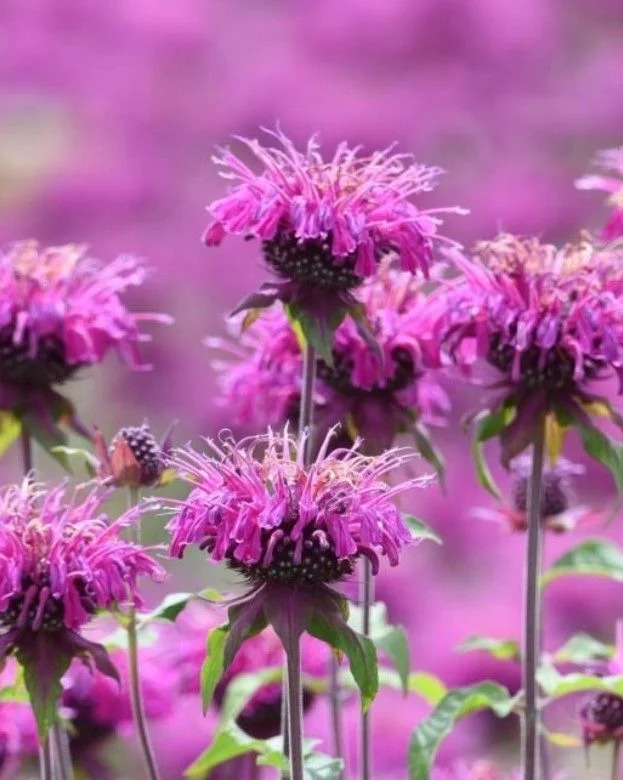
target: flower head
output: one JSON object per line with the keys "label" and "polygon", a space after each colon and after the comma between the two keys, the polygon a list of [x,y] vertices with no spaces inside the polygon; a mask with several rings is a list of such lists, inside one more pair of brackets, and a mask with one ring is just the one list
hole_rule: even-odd
{"label": "flower head", "polygon": [[147,338],[139,332],[139,321],[146,319],[166,319],[160,315],[131,313],[119,297],[129,288],[142,284],[146,273],[139,261],[130,257],[120,257],[108,264],[101,264],[88,256],[85,247],[74,245],[44,248],[35,241],[21,241],[0,255],[0,373],[4,382],[23,386],[48,386],[63,383],[81,367],[101,362],[109,351],[114,350],[134,368],[150,368],[140,361],[137,344]]}
{"label": "flower head", "polygon": [[477,358],[483,358],[499,372],[501,381],[525,391],[540,389],[553,396],[559,396],[611,372],[623,377],[622,355],[623,343],[623,307],[619,296],[621,281],[620,259],[610,253],[597,250],[586,242],[557,249],[533,239],[523,239],[510,235],[501,235],[496,240],[478,243],[473,263],[455,255],[456,261],[466,278],[458,282],[451,283],[436,304],[441,311],[436,326],[438,335],[452,360],[467,367]]}
{"label": "flower head", "polygon": [[397,564],[400,549],[411,541],[410,534],[391,498],[410,488],[422,484],[422,480],[410,479],[391,488],[382,478],[412,458],[412,454],[404,450],[392,450],[379,457],[366,457],[357,452],[357,445],[327,454],[331,433],[327,436],[315,461],[307,468],[302,463],[303,443],[290,436],[286,430],[283,434],[272,433],[247,439],[238,443],[226,441],[220,446],[209,440],[213,458],[190,449],[179,451],[172,457],[172,465],[193,488],[188,498],[177,506],[169,527],[172,535],[171,555],[181,557],[189,544],[198,544],[215,561],[224,561],[253,581],[300,585],[336,581],[351,573],[357,556],[366,555],[372,562],[374,571],[378,571],[379,555],[386,555],[391,565]]}
{"label": "flower head", "polygon": [[[449,408],[447,396],[426,367],[439,361],[421,339],[421,314],[424,298],[420,286],[410,274],[396,271],[384,266],[381,273],[363,284],[356,294],[371,331],[372,339],[348,316],[338,328],[333,339],[331,365],[318,358],[316,390],[316,420],[323,429],[347,419],[369,445],[379,444],[373,449],[379,450],[390,445],[396,433],[408,429],[416,416],[425,422],[442,423]],[[235,343],[211,339],[208,344],[228,351],[234,359],[215,363],[220,374],[223,403],[236,414],[238,421],[253,426],[279,425],[296,418],[300,401],[302,361],[300,345],[282,308],[272,307],[249,326]]]}
{"label": "flower head", "polygon": [[312,138],[304,151],[297,150],[291,140],[279,130],[268,133],[278,139],[278,147],[263,146],[256,140],[240,139],[260,162],[261,169],[257,174],[227,148],[214,161],[223,168],[223,176],[235,182],[228,195],[212,203],[208,209],[213,219],[205,234],[207,245],[219,244],[226,234],[232,234],[261,239],[266,261],[280,277],[314,287],[346,290],[357,286],[363,278],[375,273],[380,258],[389,251],[397,252],[402,268],[412,272],[420,269],[427,272],[432,261],[434,241],[449,241],[437,235],[440,210],[421,210],[411,202],[411,197],[432,190],[441,171],[414,163],[410,156],[395,154],[389,149],[366,156],[360,155],[360,149],[341,144],[331,159],[323,160],[316,138]]}
{"label": "flower head", "polygon": [[[572,484],[573,478],[584,473],[586,468],[561,457],[554,464],[548,463],[544,466],[541,493],[541,520],[545,528],[556,533],[562,533],[575,529],[578,525],[598,520],[600,514],[586,506],[576,503]],[[512,531],[525,532],[528,527],[528,491],[532,460],[531,456],[523,455],[514,459],[510,465],[511,478],[512,482],[510,500],[494,509],[479,508],[473,512],[475,517],[502,522]]]}
{"label": "flower head", "polygon": [[146,551],[120,537],[120,530],[137,519],[138,509],[131,510],[112,523],[100,508],[105,496],[93,491],[81,500],[68,498],[66,485],[46,490],[26,480],[22,484],[5,488],[0,495],[0,624],[5,630],[0,636],[0,656],[5,657],[13,651],[35,685],[42,687],[36,695],[29,689],[40,727],[45,725],[45,712],[36,709],[41,697],[50,696],[52,689],[74,656],[91,657],[102,673],[117,676],[103,647],[85,639],[78,632],[98,611],[128,602],[138,603],[137,581],[140,574],[161,580],[165,573]]}
{"label": "flower head", "polygon": [[98,456],[96,469],[101,480],[105,483],[117,486],[146,487],[161,484],[166,469],[167,459],[171,447],[169,434],[166,435],[162,444],[158,444],[147,422],[139,426],[129,426],[121,428],[108,447],[100,431],[96,429],[94,436],[95,449]]}
{"label": "flower head", "polygon": [[596,158],[596,164],[607,171],[613,171],[615,176],[594,175],[586,175],[576,181],[576,188],[584,190],[599,190],[608,193],[607,203],[613,207],[613,212],[601,232],[602,239],[606,241],[614,240],[623,236],[623,147],[601,151]]}
{"label": "flower head", "polygon": [[584,744],[588,746],[595,742],[600,743],[623,740],[623,698],[613,693],[607,692],[600,692],[584,705],[580,714]]}

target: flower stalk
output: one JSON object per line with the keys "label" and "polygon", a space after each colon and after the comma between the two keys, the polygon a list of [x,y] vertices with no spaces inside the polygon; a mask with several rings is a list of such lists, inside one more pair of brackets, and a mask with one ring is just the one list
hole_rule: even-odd
{"label": "flower stalk", "polygon": [[303,740],[302,717],[302,695],[301,672],[300,638],[290,644],[287,651],[288,724],[290,748],[290,780],[303,780]]}
{"label": "flower stalk", "polygon": [[533,459],[529,486],[528,509],[528,524],[524,592],[524,630],[523,679],[525,694],[525,707],[522,727],[522,776],[524,780],[537,780],[539,776],[539,721],[538,692],[536,675],[538,667],[540,650],[540,591],[539,582],[542,534],[541,529],[541,506],[545,429],[543,421],[538,426],[533,444]]}
{"label": "flower stalk", "polygon": [[51,741],[49,735],[41,745],[40,743],[39,754],[39,771],[40,780],[53,780],[52,765],[52,754]]}
{"label": "flower stalk", "polygon": [[619,765],[621,750],[621,740],[615,740],[613,747],[612,763],[611,776],[611,780],[616,780],[620,777],[619,770]]}
{"label": "flower stalk", "polygon": [[[133,716],[148,776],[152,780],[159,780],[159,775],[155,758],[149,735],[141,687],[137,634],[136,604],[133,600],[129,610],[127,627],[128,643],[128,659],[130,682],[130,696]],[[131,541],[139,546],[141,542],[140,525],[140,517],[136,522],[130,526]],[[129,486],[129,502],[130,508],[138,503],[139,492],[137,487]]]}
{"label": "flower stalk", "polygon": [[[362,632],[364,636],[370,637],[370,620],[371,606],[373,595],[373,587],[371,563],[368,558],[364,557],[362,561],[362,580],[360,594],[360,600],[362,607]],[[370,780],[372,776],[371,773],[371,727],[370,710],[361,713],[361,720],[360,724],[361,732],[361,742],[360,746],[361,754],[360,758],[361,762],[361,776],[362,780]]]}

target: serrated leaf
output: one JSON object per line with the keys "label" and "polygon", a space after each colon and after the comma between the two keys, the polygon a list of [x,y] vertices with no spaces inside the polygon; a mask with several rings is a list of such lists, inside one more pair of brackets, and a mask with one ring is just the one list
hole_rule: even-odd
{"label": "serrated leaf", "polygon": [[379,684],[376,652],[374,644],[369,638],[352,630],[344,620],[333,614],[316,611],[312,616],[307,625],[307,631],[313,636],[325,642],[335,649],[344,653],[348,659],[350,669],[360,691],[363,711],[367,711],[378,691]]}
{"label": "serrated leaf", "polygon": [[412,515],[403,515],[403,519],[410,529],[413,540],[430,540],[435,542],[438,544],[443,544],[442,538],[423,521],[419,518]]}
{"label": "serrated leaf", "polygon": [[430,716],[419,724],[412,736],[409,748],[409,780],[429,780],[431,771],[437,751],[441,743],[451,732],[457,720],[473,712],[484,709],[490,709],[499,717],[507,717],[513,710],[517,701],[503,686],[493,682],[487,681],[452,690],[447,693]]}
{"label": "serrated leaf", "polygon": [[592,539],[581,543],[556,560],[552,566],[542,574],[540,583],[544,586],[563,576],[572,575],[588,575],[605,577],[618,581],[623,581],[623,551],[613,543],[598,539]]}
{"label": "serrated leaf", "polygon": [[229,633],[229,624],[215,628],[209,633],[207,641],[206,656],[201,668],[200,677],[203,712],[206,713],[212,701],[215,690],[223,674],[225,666],[224,662],[225,646]]}
{"label": "serrated leaf", "polygon": [[510,639],[498,639],[479,635],[475,635],[466,639],[456,648],[460,652],[485,651],[495,658],[501,660],[519,660],[520,656],[520,651],[518,643],[514,640]]}
{"label": "serrated leaf", "polygon": [[9,411],[0,411],[0,457],[17,439],[21,432],[21,421],[15,414]]}
{"label": "serrated leaf", "polygon": [[615,649],[613,645],[606,644],[586,633],[582,632],[573,636],[552,655],[555,662],[562,663],[566,663],[585,664],[597,660],[605,660],[610,658],[614,655]]}

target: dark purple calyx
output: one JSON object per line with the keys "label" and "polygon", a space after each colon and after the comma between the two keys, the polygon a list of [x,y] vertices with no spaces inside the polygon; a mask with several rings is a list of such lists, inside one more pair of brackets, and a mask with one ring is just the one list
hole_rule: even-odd
{"label": "dark purple calyx", "polygon": [[319,361],[317,369],[318,377],[340,394],[350,396],[367,396],[374,395],[380,397],[398,392],[409,386],[414,380],[416,376],[412,358],[406,350],[398,347],[391,353],[396,366],[393,376],[382,385],[375,385],[367,390],[353,385],[351,380],[352,372],[352,361],[348,355],[333,352],[334,366],[329,366],[323,361]]}
{"label": "dark purple calyx", "polygon": [[[549,350],[543,363],[542,351],[537,346],[531,346],[522,353],[520,360],[520,385],[527,389],[542,388],[547,391],[558,393],[566,388],[571,388],[577,383],[574,379],[575,361],[565,350],[560,348]],[[501,337],[494,336],[490,346],[487,358],[489,362],[503,373],[509,375],[512,371],[515,359],[515,351],[514,347],[503,341]],[[598,361],[585,356],[584,361],[584,374],[586,381],[596,378],[603,365]]]}
{"label": "dark purple calyx", "polygon": [[[234,554],[236,543],[232,542],[226,558],[227,564],[253,582],[271,582],[292,585],[303,585],[339,581],[353,572],[356,556],[341,559],[337,557],[325,531],[315,528],[312,523],[304,528],[302,542],[298,544],[301,559],[297,561],[297,545],[290,535],[295,521],[291,521],[276,529],[263,529],[262,534],[262,545],[263,555],[259,562],[247,564],[237,559]],[[211,552],[211,540],[205,540],[201,547]]]}
{"label": "dark purple calyx", "polygon": [[67,363],[63,343],[56,337],[51,335],[43,337],[38,340],[36,354],[30,354],[28,333],[24,334],[20,344],[14,344],[15,325],[11,324],[0,329],[0,381],[5,381],[12,384],[42,387],[65,383],[78,369],[80,365]]}
{"label": "dark purple calyx", "polygon": [[623,737],[623,699],[615,694],[607,692],[601,692],[586,704],[582,710],[582,717],[585,729],[587,741],[594,741],[604,740]]}
{"label": "dark purple calyx", "polygon": [[146,486],[155,484],[159,479],[164,469],[162,451],[147,424],[140,426],[122,428],[114,438],[110,447],[110,455],[114,453],[116,444],[120,438],[127,444],[140,467],[140,484]]}
{"label": "dark purple calyx", "polygon": [[[565,479],[559,473],[545,471],[543,478],[540,513],[542,520],[561,514],[569,508],[570,502]],[[516,480],[513,489],[513,503],[516,510],[525,515],[528,510],[528,493],[529,477],[520,475]]]}
{"label": "dark purple calyx", "polygon": [[336,258],[331,252],[332,238],[330,233],[324,238],[299,240],[289,231],[278,231],[275,237],[262,243],[265,260],[282,278],[293,280],[303,285],[332,290],[347,290],[359,286],[363,279],[355,273],[356,253],[344,257]]}

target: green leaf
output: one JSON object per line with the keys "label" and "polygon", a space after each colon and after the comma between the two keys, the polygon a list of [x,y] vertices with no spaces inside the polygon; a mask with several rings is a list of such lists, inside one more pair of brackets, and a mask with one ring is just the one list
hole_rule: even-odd
{"label": "green leaf", "polygon": [[0,411],[0,457],[17,439],[21,432],[21,421],[15,414],[9,411]]}
{"label": "green leaf", "polygon": [[606,467],[611,473],[619,494],[623,494],[623,456],[621,446],[615,443],[590,421],[588,415],[576,414],[574,420],[575,424],[579,431],[585,452]]}
{"label": "green leaf", "polygon": [[559,558],[541,577],[541,584],[544,586],[563,576],[570,575],[587,575],[607,577],[616,581],[623,581],[623,550],[609,541],[594,539],[582,542]]}
{"label": "green leaf", "polygon": [[600,676],[576,672],[565,675],[561,675],[551,663],[545,663],[537,670],[537,679],[542,689],[551,700],[557,699],[572,694],[589,691],[600,690],[612,692],[619,696],[623,695],[623,675],[611,676]]}
{"label": "green leaf", "polygon": [[55,424],[51,424],[47,427],[41,424],[35,416],[30,414],[24,414],[22,417],[22,423],[24,428],[33,439],[46,451],[67,471],[71,473],[71,467],[69,459],[66,453],[67,449],[67,437],[63,430]]}
{"label": "green leaf", "polygon": [[410,661],[409,645],[407,635],[403,627],[395,626],[387,626],[384,632],[374,635],[372,639],[376,647],[387,655],[392,661],[401,681],[402,689],[406,695],[409,691],[409,683]]}
{"label": "green leaf", "polygon": [[586,633],[582,632],[574,635],[552,655],[555,662],[562,663],[566,663],[585,664],[597,660],[605,660],[610,658],[614,655],[615,649],[613,645],[606,644],[600,641]]}
{"label": "green leaf", "polygon": [[520,656],[520,651],[517,641],[510,639],[498,639],[484,636],[474,635],[463,641],[457,648],[459,652],[485,651],[495,658],[501,660],[519,660]]}
{"label": "green leaf", "polygon": [[445,488],[445,463],[442,455],[435,447],[432,441],[429,433],[425,426],[416,421],[412,428],[412,433],[418,450],[422,456],[435,470],[438,476],[442,488]]}
{"label": "green leaf", "polygon": [[417,672],[409,675],[409,691],[417,694],[432,706],[436,706],[443,698],[447,693],[447,689],[444,683],[434,675],[426,672]]}
{"label": "green leaf", "polygon": [[348,658],[350,669],[360,691],[363,711],[367,711],[376,695],[379,685],[376,651],[374,644],[370,639],[354,631],[338,616],[316,610],[307,625],[307,632],[345,654]]}
{"label": "green leaf", "polygon": [[97,458],[91,453],[84,449],[80,448],[58,445],[60,446],[53,446],[50,450],[50,454],[54,456],[58,459],[62,458],[67,470],[71,470],[71,460],[74,458],[81,460],[87,473],[90,477],[94,477],[97,473],[98,463]]}
{"label": "green leaf", "polygon": [[175,622],[177,618],[186,607],[191,600],[196,597],[194,593],[181,592],[166,595],[159,605],[155,609],[150,612],[140,616],[139,621],[139,627],[144,626],[156,620],[165,620],[171,622]]}
{"label": "green leaf", "polygon": [[225,646],[229,633],[229,624],[212,629],[208,636],[207,644],[206,657],[202,665],[200,675],[202,700],[203,712],[206,713],[211,703],[216,688],[224,672],[224,660]]}
{"label": "green leaf", "polygon": [[447,693],[430,716],[419,724],[412,736],[409,751],[409,764],[410,780],[429,780],[432,766],[438,749],[443,739],[450,734],[455,724],[461,717],[482,709],[490,709],[499,717],[506,717],[512,712],[517,703],[516,697],[511,697],[506,688],[494,682],[486,681],[466,687],[452,690]]}
{"label": "green leaf", "polygon": [[412,515],[403,515],[403,519],[410,529],[413,540],[430,540],[435,542],[438,544],[443,544],[441,537],[419,518]]}
{"label": "green leaf", "polygon": [[483,443],[499,434],[504,430],[509,418],[509,411],[507,407],[502,406],[492,412],[483,412],[476,417],[474,434],[472,442],[472,454],[478,479],[481,485],[495,497],[501,500],[501,493],[491,473],[484,456]]}
{"label": "green leaf", "polygon": [[24,682],[35,718],[40,740],[45,740],[51,727],[55,722],[57,714],[57,704],[62,693],[61,679],[69,667],[73,654],[62,642],[58,642],[53,632],[34,632],[32,639],[26,643],[20,645],[16,653],[16,657],[23,670]]}
{"label": "green leaf", "polygon": [[346,314],[346,309],[337,307],[327,314],[318,315],[309,311],[297,304],[292,303],[285,306],[286,313],[295,332],[300,340],[300,336],[315,349],[324,362],[329,366],[333,366],[333,340],[335,332],[343,320]]}

